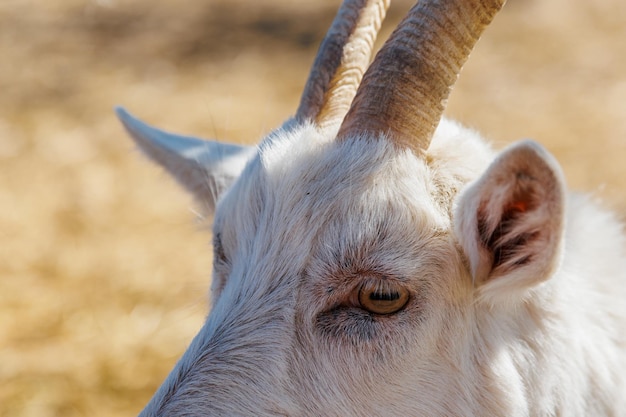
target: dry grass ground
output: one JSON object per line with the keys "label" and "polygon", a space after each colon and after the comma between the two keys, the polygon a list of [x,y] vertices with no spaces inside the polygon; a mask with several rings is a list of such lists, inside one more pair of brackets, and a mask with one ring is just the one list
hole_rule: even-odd
{"label": "dry grass ground", "polygon": [[[171,130],[251,144],[293,112],[317,45],[334,14],[339,1],[235,0],[3,0],[0,4],[0,362],[0,417],[95,416],[134,415],[141,409],[201,325],[207,309],[205,300],[210,278],[209,236],[195,217],[190,200],[172,181],[138,155],[114,118],[111,107],[121,103],[145,119]],[[449,103],[448,114],[480,130],[499,147],[524,136],[543,142],[561,161],[572,188],[592,192],[623,216],[626,205],[626,3],[622,0],[510,0],[471,58]],[[390,24],[409,8],[409,0],[392,5]]]}

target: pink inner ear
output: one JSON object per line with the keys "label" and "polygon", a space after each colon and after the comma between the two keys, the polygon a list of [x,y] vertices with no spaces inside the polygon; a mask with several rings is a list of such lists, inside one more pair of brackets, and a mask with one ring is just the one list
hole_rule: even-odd
{"label": "pink inner ear", "polygon": [[516,178],[517,180],[514,186],[514,190],[511,197],[511,201],[506,204],[504,208],[504,213],[508,213],[509,215],[513,215],[516,213],[525,213],[536,208],[542,197],[543,191],[538,183],[531,176],[518,173]]}
{"label": "pink inner ear", "polygon": [[519,212],[525,212],[529,209],[529,205],[527,201],[521,200],[519,201],[514,201],[508,205],[505,211],[506,212],[514,211]]}
{"label": "pink inner ear", "polygon": [[[519,181],[509,190],[511,198],[509,202],[504,203],[499,218],[488,220],[489,203],[485,203],[477,213],[477,224],[481,241],[485,249],[491,253],[492,259],[490,267],[491,271],[499,270],[500,274],[528,263],[533,260],[533,253],[528,250],[536,240],[540,238],[541,231],[529,224],[525,227],[518,227],[524,225],[526,216],[538,207],[542,199],[542,191],[534,181]],[[523,176],[522,179],[528,179],[528,176]],[[497,222],[488,224],[487,221]],[[521,179],[518,174],[517,180]]]}

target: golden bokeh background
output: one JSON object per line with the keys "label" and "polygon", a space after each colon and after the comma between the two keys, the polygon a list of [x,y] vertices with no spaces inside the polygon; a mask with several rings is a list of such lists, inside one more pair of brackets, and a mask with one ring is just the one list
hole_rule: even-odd
{"label": "golden bokeh background", "polygon": [[[0,417],[104,416],[135,415],[140,411],[200,327],[206,314],[211,262],[207,222],[198,220],[191,199],[135,150],[114,117],[112,107],[120,103],[145,120],[169,130],[251,144],[293,113],[316,49],[338,6],[339,0],[1,0],[0,5],[0,327]],[[498,147],[527,136],[542,142],[560,160],[572,189],[590,192],[623,219],[626,206],[626,4],[623,0],[510,0],[471,57],[450,100],[447,114],[478,129]],[[410,0],[393,3],[382,37],[410,6]]]}

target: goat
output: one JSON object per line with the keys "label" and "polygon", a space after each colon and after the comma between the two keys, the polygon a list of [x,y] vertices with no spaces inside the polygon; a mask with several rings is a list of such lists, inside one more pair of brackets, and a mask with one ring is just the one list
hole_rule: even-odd
{"label": "goat", "polygon": [[214,268],[211,289],[212,309],[199,334],[141,414],[145,416],[568,416],[626,416],[626,323],[624,239],[617,220],[585,198],[568,194],[559,164],[540,144],[526,139],[496,153],[474,132],[442,117],[445,103],[465,60],[483,31],[504,4],[504,0],[421,0],[408,13],[368,67],[375,37],[388,6],[389,0],[345,0],[318,52],[296,114],[254,148],[174,135],[151,127],[118,108],[120,120],[143,152],[166,169],[213,214]]}

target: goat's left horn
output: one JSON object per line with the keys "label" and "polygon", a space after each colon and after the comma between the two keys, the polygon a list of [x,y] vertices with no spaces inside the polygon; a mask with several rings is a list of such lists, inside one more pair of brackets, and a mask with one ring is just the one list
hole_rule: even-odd
{"label": "goat's left horn", "polygon": [[340,122],[350,106],[362,77],[370,61],[374,42],[391,0],[345,0],[337,14],[320,47],[301,98],[300,104],[295,117],[297,121],[312,120],[322,127]]}
{"label": "goat's left horn", "polygon": [[391,140],[412,150],[419,155],[426,151],[445,108],[445,103],[463,65],[483,31],[504,4],[506,0],[421,0],[411,10],[381,49],[366,73],[339,131],[338,139],[366,134],[388,134]]}

